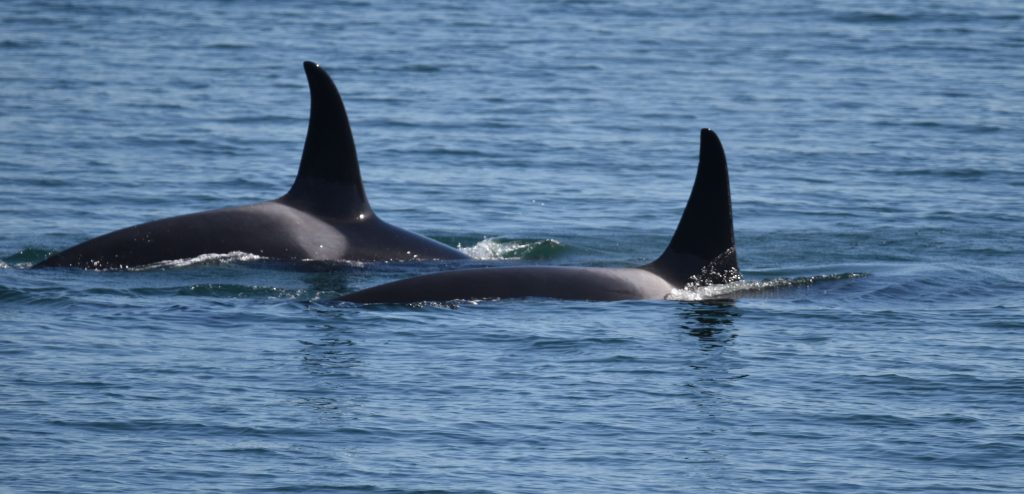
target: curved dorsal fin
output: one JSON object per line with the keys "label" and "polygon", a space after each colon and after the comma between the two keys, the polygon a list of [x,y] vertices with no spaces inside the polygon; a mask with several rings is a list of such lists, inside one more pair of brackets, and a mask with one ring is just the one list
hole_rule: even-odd
{"label": "curved dorsal fin", "polygon": [[308,129],[298,174],[292,187],[284,198],[293,202],[300,203],[317,210],[337,214],[352,214],[369,213],[370,209],[363,187],[355,145],[346,111],[340,95],[330,76],[314,62],[306,61],[304,67],[310,90],[311,102]]}
{"label": "curved dorsal fin", "polygon": [[678,287],[695,282],[699,284],[722,283],[736,280],[740,275],[736,255],[728,171],[724,150],[716,134],[709,129],[701,129],[700,159],[694,184],[682,217],[667,249],[657,260],[646,266]]}

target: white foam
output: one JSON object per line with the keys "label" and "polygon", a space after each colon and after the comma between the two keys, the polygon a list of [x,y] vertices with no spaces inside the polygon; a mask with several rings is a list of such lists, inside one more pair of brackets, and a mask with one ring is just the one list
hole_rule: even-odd
{"label": "white foam", "polygon": [[747,290],[747,283],[741,282],[734,282],[726,284],[717,284],[701,286],[689,286],[681,288],[674,288],[666,298],[667,300],[688,301],[698,301],[728,298],[727,295]]}
{"label": "white foam", "polygon": [[459,250],[475,259],[481,260],[518,259],[521,257],[512,255],[515,251],[529,250],[529,248],[549,242],[559,245],[556,240],[545,240],[528,242],[518,241],[500,241],[495,238],[485,238],[473,246],[467,247],[460,246]]}
{"label": "white foam", "polygon": [[776,289],[808,286],[820,282],[859,278],[867,275],[862,273],[846,273],[842,274],[818,275],[809,277],[789,278],[780,278],[767,280],[751,281],[738,280],[723,284],[716,284],[700,286],[696,285],[688,285],[682,288],[673,289],[666,298],[670,300],[689,301],[699,301],[736,298],[741,295],[762,294]]}
{"label": "white foam", "polygon": [[212,254],[204,254],[191,258],[179,259],[162,261],[138,267],[128,268],[132,271],[139,271],[166,268],[179,268],[197,265],[212,264],[224,264],[260,260],[265,258],[255,254],[238,251],[228,253]]}

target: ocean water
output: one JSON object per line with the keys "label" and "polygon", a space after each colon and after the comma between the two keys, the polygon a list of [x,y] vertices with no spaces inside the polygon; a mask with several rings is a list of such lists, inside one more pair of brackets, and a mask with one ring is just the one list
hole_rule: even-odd
{"label": "ocean water", "polygon": [[[233,492],[526,493],[542,492],[901,493],[1024,492],[1024,5],[1011,1],[701,2],[633,1],[186,2],[5,0],[0,6],[0,482],[0,492]],[[348,106],[370,201],[384,220],[459,247],[485,262],[628,266],[651,260],[664,248],[683,208],[695,172],[700,127],[716,129],[730,159],[738,256],[747,282],[726,290],[683,293],[682,300],[601,303],[514,299],[411,306],[358,306],[333,301],[347,291],[451,265],[284,263],[238,255],[186,260],[133,271],[29,270],[49,253],[117,228],[178,214],[270,199],[288,190],[301,153],[309,103],[301,61],[316,60],[334,77]]]}

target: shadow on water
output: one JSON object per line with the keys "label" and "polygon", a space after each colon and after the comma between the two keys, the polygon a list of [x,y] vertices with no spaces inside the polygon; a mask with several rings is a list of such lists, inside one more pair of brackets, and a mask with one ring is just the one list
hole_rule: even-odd
{"label": "shadow on water", "polygon": [[680,313],[680,317],[683,321],[680,326],[682,330],[699,341],[701,351],[710,351],[731,343],[736,337],[733,326],[734,320],[741,316],[741,310],[736,307],[734,301],[724,300],[711,301],[695,303],[685,305]]}
{"label": "shadow on water", "polygon": [[685,355],[685,368],[679,378],[689,391],[685,411],[687,418],[696,417],[700,419],[688,421],[692,425],[687,435],[693,451],[699,451],[703,463],[713,475],[735,475],[730,466],[730,452],[722,447],[720,438],[730,435],[737,425],[735,421],[735,408],[737,404],[736,388],[748,375],[745,371],[745,362],[735,345],[738,334],[738,321],[743,315],[743,310],[730,300],[716,300],[681,304],[678,314],[680,321],[680,342],[690,349]]}
{"label": "shadow on water", "polygon": [[299,340],[300,347],[298,351],[306,385],[296,387],[294,392],[297,403],[323,417],[329,417],[334,421],[340,420],[344,422],[353,420],[366,398],[360,390],[365,379],[363,375],[363,355],[356,342],[330,326],[321,327],[322,337],[315,340]]}

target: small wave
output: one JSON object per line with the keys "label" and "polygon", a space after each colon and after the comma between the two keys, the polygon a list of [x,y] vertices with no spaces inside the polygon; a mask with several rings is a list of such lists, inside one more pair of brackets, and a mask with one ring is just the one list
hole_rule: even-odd
{"label": "small wave", "polygon": [[240,262],[247,262],[268,259],[258,255],[239,251],[220,254],[204,254],[191,258],[162,261],[141,266],[128,268],[129,271],[143,271],[168,268],[179,268],[200,265],[219,265]]}
{"label": "small wave", "polygon": [[298,299],[307,298],[309,294],[303,290],[287,289],[265,286],[251,286],[235,284],[196,284],[176,290],[178,295],[220,298],[241,298],[264,299]]}
{"label": "small wave", "polygon": [[216,43],[212,43],[205,46],[205,48],[211,49],[230,50],[238,50],[252,48],[252,45],[247,44],[243,43],[223,42]]}
{"label": "small wave", "polygon": [[0,260],[0,268],[28,268],[37,263],[45,259],[55,251],[48,250],[29,247],[21,250],[12,255],[6,257]]}
{"label": "small wave", "polygon": [[466,247],[459,246],[460,250],[471,257],[478,260],[523,259],[536,260],[553,258],[568,249],[555,239],[533,240],[505,240],[497,238],[485,238],[472,246]]}
{"label": "small wave", "polygon": [[836,21],[845,23],[864,24],[875,24],[898,23],[909,22],[915,20],[913,16],[879,12],[852,12],[848,13],[844,13],[833,16]]}
{"label": "small wave", "polygon": [[0,285],[0,305],[5,305],[9,304],[16,307],[23,307],[29,305],[42,305],[54,307],[66,307],[73,302],[66,294],[63,290],[55,290],[47,288],[17,288]]}
{"label": "small wave", "polygon": [[401,70],[412,72],[423,73],[434,73],[442,71],[442,66],[430,64],[413,64],[402,67]]}
{"label": "small wave", "polygon": [[2,285],[0,285],[0,302],[21,301],[30,298],[24,291],[13,288],[9,288]]}
{"label": "small wave", "polygon": [[716,284],[701,286],[689,286],[678,289],[673,289],[667,298],[668,300],[689,301],[704,301],[739,298],[745,296],[763,295],[784,289],[810,286],[818,283],[851,279],[864,277],[868,274],[860,273],[842,273],[793,278],[783,278],[754,281],[738,281],[722,284]]}
{"label": "small wave", "polygon": [[954,178],[979,178],[990,172],[988,170],[963,167],[965,168],[947,169],[921,168],[898,170],[890,172],[893,176],[930,176]]}
{"label": "small wave", "polygon": [[0,41],[0,49],[13,49],[32,48],[36,48],[44,46],[44,42],[37,40],[7,40]]}

